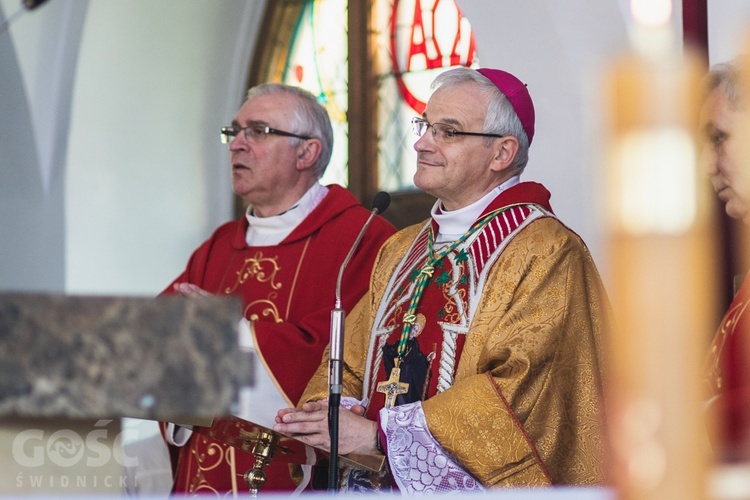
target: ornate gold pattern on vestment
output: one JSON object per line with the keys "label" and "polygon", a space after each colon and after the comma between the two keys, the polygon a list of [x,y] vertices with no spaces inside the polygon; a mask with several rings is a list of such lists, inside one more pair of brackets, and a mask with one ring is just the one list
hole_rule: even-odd
{"label": "ornate gold pattern on vestment", "polygon": [[255,278],[258,282],[265,283],[269,283],[273,290],[278,290],[283,286],[279,283],[275,282],[275,277],[280,268],[277,261],[279,257],[264,257],[262,252],[258,252],[252,257],[246,258],[242,266],[237,272],[237,279],[233,287],[227,287],[224,293],[230,294],[237,290],[239,287],[250,279]]}
{"label": "ornate gold pattern on vestment", "polygon": [[[242,286],[258,287],[262,285],[266,290],[270,290],[265,298],[258,299],[247,303],[242,314],[250,321],[261,320],[266,321],[270,320],[278,323],[285,321],[280,313],[277,301],[279,295],[278,291],[284,285],[277,280],[277,275],[281,269],[277,257],[265,257],[262,252],[257,252],[251,257],[246,258],[240,268],[236,273],[237,278],[233,286],[227,286],[224,290],[224,294],[233,294]],[[256,296],[262,293],[260,287],[256,292]]]}
{"label": "ornate gold pattern on vestment", "polygon": [[708,376],[712,385],[712,389],[716,392],[721,391],[723,384],[723,376],[720,362],[722,353],[729,336],[735,335],[736,327],[750,302],[738,300],[736,297],[735,301],[727,312],[720,327],[717,335],[711,348],[708,370]]}
{"label": "ornate gold pattern on vestment", "polygon": [[208,444],[204,452],[198,453],[194,447],[191,451],[195,458],[195,463],[197,467],[196,473],[190,479],[190,483],[188,486],[187,491],[191,493],[204,493],[208,492],[217,493],[216,489],[211,486],[204,473],[208,472],[218,467],[228,459],[226,451],[226,447],[217,443],[209,443],[205,437],[200,437],[201,444],[204,445]]}
{"label": "ornate gold pattern on vestment", "polygon": [[[253,321],[260,319],[262,317],[266,320],[269,318],[278,323],[285,321],[280,317],[278,309],[272,299],[278,297],[276,293],[269,294],[269,299],[263,299],[249,302],[244,309],[243,314],[248,320]],[[261,310],[260,314],[256,313],[247,314],[251,310],[256,309],[260,306]]]}
{"label": "ornate gold pattern on vestment", "polygon": [[[468,304],[465,342],[456,365],[453,387],[421,402],[430,431],[443,448],[485,486],[550,485],[550,477],[556,484],[600,484],[604,479],[602,408],[601,336],[610,312],[604,291],[589,252],[579,237],[542,211],[532,207],[530,218],[521,227],[484,254],[473,253],[465,271],[470,280],[464,289],[467,296],[453,302],[458,309]],[[397,336],[409,295],[408,274],[421,263],[417,257],[420,227],[403,230],[386,243],[372,277],[372,291],[349,316],[344,357],[348,368],[344,375],[344,385],[354,398],[370,398],[376,388],[374,366],[379,366],[383,338]],[[303,402],[328,396],[328,372],[322,364],[302,398]],[[367,358],[361,355],[364,348],[370,349]],[[450,329],[461,332],[453,322]]]}
{"label": "ornate gold pattern on vestment", "polygon": [[288,318],[292,304],[292,297],[294,297],[294,293],[298,282],[299,275],[304,263],[307,255],[308,248],[313,237],[309,236],[306,240],[302,251],[298,259],[298,262],[291,285],[289,289],[289,299],[287,303],[287,307],[285,313],[284,318]]}

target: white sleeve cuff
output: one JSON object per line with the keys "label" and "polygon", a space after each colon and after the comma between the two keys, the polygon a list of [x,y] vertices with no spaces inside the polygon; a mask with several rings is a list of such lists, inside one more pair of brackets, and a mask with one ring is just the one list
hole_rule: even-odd
{"label": "white sleeve cuff", "polygon": [[381,428],[386,438],[387,456],[392,475],[402,493],[410,495],[430,493],[444,493],[452,491],[483,491],[483,487],[476,479],[448,454],[432,435],[428,428],[421,402],[416,402],[389,408],[382,408],[379,413]]}
{"label": "white sleeve cuff", "polygon": [[192,435],[192,426],[184,426],[175,424],[170,422],[166,424],[165,437],[168,444],[175,446],[181,447],[185,445]]}
{"label": "white sleeve cuff", "polygon": [[255,348],[251,329],[250,322],[246,318],[242,318],[238,325],[238,344],[241,350],[250,350]]}

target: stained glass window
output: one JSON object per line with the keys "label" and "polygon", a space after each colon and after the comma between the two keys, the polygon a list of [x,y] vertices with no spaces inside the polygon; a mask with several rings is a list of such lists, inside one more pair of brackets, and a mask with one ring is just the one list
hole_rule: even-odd
{"label": "stained glass window", "polygon": [[[375,45],[374,72],[377,77],[378,109],[377,116],[360,118],[377,120],[378,166],[357,164],[357,168],[378,168],[378,189],[394,192],[415,189],[412,180],[416,167],[416,155],[413,149],[414,138],[409,123],[412,117],[421,114],[430,93],[429,85],[438,73],[454,66],[477,66],[475,38],[468,20],[462,14],[454,0],[372,0],[371,23]],[[348,54],[347,0],[305,0],[292,28],[281,76],[283,82],[301,86],[313,92],[328,109],[334,128],[334,155],[322,182],[348,185],[348,57],[368,57],[368,54]]]}
{"label": "stained glass window", "polygon": [[348,177],[348,154],[346,145],[348,141],[348,126],[346,114],[348,101],[347,82],[348,65],[347,32],[347,0],[305,0],[293,30],[289,46],[289,51],[282,75],[282,82],[302,87],[310,91],[318,97],[319,102],[325,106],[331,119],[334,131],[334,149],[332,158],[321,182],[325,184],[336,183],[346,186]]}
{"label": "stained glass window", "polygon": [[378,86],[378,176],[380,189],[395,191],[414,189],[412,178],[416,170],[416,154],[413,148],[415,138],[411,131],[410,120],[423,112],[430,93],[430,85],[435,76],[450,67],[463,66],[476,66],[476,42],[468,20],[464,17],[454,0],[379,0],[375,23],[378,28],[377,48]]}

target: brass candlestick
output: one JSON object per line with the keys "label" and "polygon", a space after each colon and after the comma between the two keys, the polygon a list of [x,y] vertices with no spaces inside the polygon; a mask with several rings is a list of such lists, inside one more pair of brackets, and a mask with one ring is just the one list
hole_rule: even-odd
{"label": "brass candlestick", "polygon": [[[273,432],[266,430],[262,430],[258,435],[253,446],[252,451],[255,460],[253,468],[245,472],[243,478],[252,496],[256,497],[266,482],[266,476],[264,469],[271,461],[275,453],[279,439],[279,435]],[[251,443],[248,438],[247,446],[249,447]]]}

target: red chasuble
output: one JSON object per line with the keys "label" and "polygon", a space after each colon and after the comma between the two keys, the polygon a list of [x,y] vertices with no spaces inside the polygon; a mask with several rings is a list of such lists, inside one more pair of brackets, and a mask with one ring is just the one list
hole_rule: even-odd
{"label": "red chasuble", "polygon": [[[277,246],[248,247],[246,243],[247,218],[221,225],[192,255],[185,270],[162,294],[171,294],[173,283],[190,282],[216,295],[234,295],[242,300],[244,317],[251,321],[256,349],[275,380],[293,405],[297,403],[308,381],[321,362],[323,352],[329,341],[331,311],[334,306],[336,281],[340,267],[370,213],[345,189],[332,184],[325,198],[291,234]],[[253,455],[229,448],[195,432],[187,444],[179,449],[174,491],[186,493],[217,493],[231,491],[247,491],[241,476],[254,465]],[[375,217],[348,265],[342,281],[342,306],[348,312],[367,290],[372,266],[379,248],[396,229],[382,217]],[[264,469],[269,479],[262,491],[287,491],[295,489],[287,464],[274,462]]]}
{"label": "red chasuble", "polygon": [[746,278],[726,313],[712,343],[708,361],[708,378],[711,394],[715,397],[709,406],[709,410],[716,417],[718,434],[713,444],[720,459],[726,461],[742,460],[747,462],[750,458],[750,368],[747,361],[750,347],[746,344],[749,340],[750,316],[746,311],[750,301],[750,279]]}

